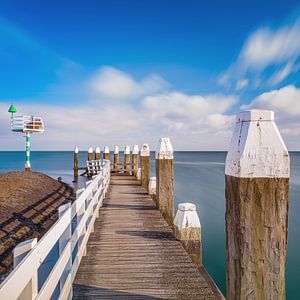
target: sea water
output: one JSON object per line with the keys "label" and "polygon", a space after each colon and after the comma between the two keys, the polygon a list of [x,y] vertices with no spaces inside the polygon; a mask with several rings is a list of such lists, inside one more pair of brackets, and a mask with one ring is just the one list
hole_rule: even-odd
{"label": "sea water", "polygon": [[[224,189],[225,191],[224,175],[226,152],[175,152],[175,209],[180,202],[191,202],[196,204],[198,213],[201,221],[203,245],[203,261],[206,268],[224,295],[226,294],[226,283],[225,279],[226,269],[225,202]],[[300,204],[299,200],[300,192],[300,152],[290,152],[291,162],[290,201],[286,278],[287,296],[288,300],[299,299],[300,261],[299,248],[300,250]],[[73,152],[32,152],[31,158],[32,160],[32,169],[43,172],[56,179],[61,176],[65,182],[72,184],[73,174]],[[24,152],[0,152],[0,172],[4,172],[14,170],[23,170],[25,161]],[[87,156],[87,152],[79,152],[80,165],[84,165]],[[154,153],[151,153],[151,170],[152,176],[155,176],[155,164]],[[122,161],[122,152],[120,155]],[[80,181],[81,185],[84,180]]]}

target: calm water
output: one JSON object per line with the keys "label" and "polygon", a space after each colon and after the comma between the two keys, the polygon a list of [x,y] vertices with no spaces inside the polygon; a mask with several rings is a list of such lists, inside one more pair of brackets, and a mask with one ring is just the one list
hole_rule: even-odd
{"label": "calm water", "polygon": [[[225,294],[225,225],[224,216],[225,212],[224,183],[225,152],[175,152],[175,197],[176,207],[179,202],[191,202],[196,204],[198,213],[202,224],[203,244],[203,261],[208,271],[216,282],[223,293]],[[291,155],[291,164],[292,170],[291,174],[289,222],[289,232],[286,281],[287,287],[287,300],[299,299],[299,290],[298,286],[300,278],[300,257],[299,253],[300,245],[300,235],[298,231],[300,228],[300,204],[299,200],[300,190],[300,152],[293,152]],[[55,178],[62,175],[64,182],[72,183],[72,172],[73,156],[72,152],[32,152],[32,169],[44,172]],[[0,172],[12,170],[22,170],[24,166],[24,152],[0,152]],[[153,176],[155,168],[153,152],[152,154],[151,169]],[[82,164],[86,158],[86,153],[80,153],[79,156]]]}

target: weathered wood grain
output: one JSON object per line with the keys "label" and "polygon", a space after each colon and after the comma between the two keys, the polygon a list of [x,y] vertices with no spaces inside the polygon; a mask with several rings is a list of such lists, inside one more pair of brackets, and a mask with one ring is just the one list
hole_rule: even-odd
{"label": "weathered wood grain", "polygon": [[87,254],[82,261],[75,279],[74,290],[74,299],[223,299],[218,290],[204,268],[197,269],[183,248],[181,244],[174,236],[171,229],[163,218],[146,191],[133,176],[112,176],[111,185],[98,218],[95,223],[95,231],[91,234],[87,248]]}

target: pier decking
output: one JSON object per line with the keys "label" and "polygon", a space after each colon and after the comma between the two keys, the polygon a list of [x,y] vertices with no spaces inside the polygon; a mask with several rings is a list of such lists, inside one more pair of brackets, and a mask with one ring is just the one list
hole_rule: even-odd
{"label": "pier decking", "polygon": [[74,299],[210,299],[223,299],[215,285],[203,267],[197,269],[179,241],[173,235],[172,230],[155,206],[155,204],[137,179],[133,176],[112,176],[109,189],[94,226],[94,230],[89,239],[86,256],[82,260],[75,279],[73,293]]}

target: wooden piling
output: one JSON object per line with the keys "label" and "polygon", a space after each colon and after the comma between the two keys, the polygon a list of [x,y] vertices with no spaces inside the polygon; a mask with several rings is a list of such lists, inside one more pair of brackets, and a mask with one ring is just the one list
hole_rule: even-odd
{"label": "wooden piling", "polygon": [[74,177],[74,181],[77,181],[78,179],[78,170],[79,166],[78,147],[76,147],[74,151],[74,162],[73,169]]}
{"label": "wooden piling", "polygon": [[201,230],[201,226],[199,218],[196,211],[196,206],[191,203],[182,203],[178,205],[178,210],[175,217],[174,222],[174,229],[176,238],[181,241],[182,244],[186,251],[189,255],[196,266],[199,267],[202,265],[202,251]]}
{"label": "wooden piling", "polygon": [[88,155],[87,159],[88,161],[92,161],[93,159],[93,149],[90,147],[88,150]]}
{"label": "wooden piling", "polygon": [[235,128],[226,160],[225,173],[226,193],[226,231],[227,239],[226,243],[227,261],[226,273],[227,299],[285,299],[285,268],[288,225],[289,189],[290,163],[289,155],[274,121],[274,115],[273,111],[254,110],[240,113],[237,117]]}
{"label": "wooden piling", "polygon": [[157,201],[159,209],[169,225],[173,227],[174,209],[174,165],[173,148],[169,138],[161,138],[159,144],[158,150],[156,153],[156,179],[157,177],[156,193]]}
{"label": "wooden piling", "polygon": [[110,160],[110,151],[108,146],[105,146],[104,148],[103,155],[103,159],[108,160]]}
{"label": "wooden piling", "polygon": [[100,160],[100,148],[98,147],[96,147],[95,152],[95,160]]}
{"label": "wooden piling", "polygon": [[130,147],[128,144],[126,147],[125,145],[124,152],[124,174],[129,175],[130,175],[130,168],[131,170],[130,161]]}
{"label": "wooden piling", "polygon": [[114,148],[114,171],[112,172],[117,173],[119,170],[119,148],[120,147],[116,146]]}
{"label": "wooden piling", "polygon": [[156,177],[150,177],[148,191],[150,192],[148,192],[154,202],[156,203]]}
{"label": "wooden piling", "polygon": [[148,192],[148,188],[150,176],[150,150],[148,144],[143,144],[140,155],[141,157],[141,184]]}
{"label": "wooden piling", "polygon": [[133,147],[132,156],[132,172],[133,176],[137,177],[137,174],[139,162],[139,149],[138,145],[136,145]]}

